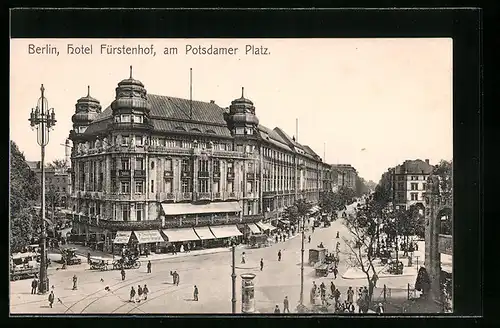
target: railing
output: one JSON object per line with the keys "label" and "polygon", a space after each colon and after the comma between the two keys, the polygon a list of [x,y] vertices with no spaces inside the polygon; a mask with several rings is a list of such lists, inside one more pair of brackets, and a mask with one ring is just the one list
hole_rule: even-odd
{"label": "railing", "polygon": [[264,217],[262,214],[259,214],[255,215],[247,215],[243,216],[242,221],[242,223],[253,223],[258,222],[264,219]]}
{"label": "railing", "polygon": [[122,178],[129,178],[131,175],[131,171],[129,170],[119,170],[119,177]]}
{"label": "railing", "polygon": [[180,192],[182,193],[178,193],[176,198],[178,201],[191,200],[192,200],[192,192]]}
{"label": "railing", "polygon": [[110,200],[130,200],[131,195],[129,194],[131,193],[108,193],[110,194],[106,194],[106,198]]}
{"label": "railing", "polygon": [[212,194],[209,192],[198,192],[196,195],[197,200],[211,200],[212,198]]}
{"label": "railing", "polygon": [[173,178],[173,173],[174,172],[165,170],[164,173],[164,178],[168,179]]}
{"label": "railing", "polygon": [[149,130],[153,129],[153,125],[149,123],[145,122],[142,123],[138,122],[113,122],[108,124],[108,127],[113,129],[116,130],[125,130],[134,129],[134,130],[138,129]]}
{"label": "railing", "polygon": [[276,195],[276,191],[266,191],[268,192],[263,192],[263,197],[271,197]]}
{"label": "railing", "polygon": [[160,192],[156,194],[156,199],[161,202],[167,200],[175,200],[175,196],[174,193],[170,193]]}
{"label": "railing", "polygon": [[235,192],[226,192],[225,195],[225,199],[237,199],[237,193]]}
{"label": "railing", "polygon": [[182,171],[181,173],[181,177],[184,178],[191,178],[191,172],[189,171]]}
{"label": "railing", "polygon": [[146,176],[146,171],[144,170],[134,170],[134,178],[145,178]]}
{"label": "railing", "polygon": [[252,198],[257,198],[257,193],[252,192],[248,192],[247,191],[246,196],[245,198],[249,198],[254,199]]}
{"label": "railing", "polygon": [[152,152],[162,153],[166,153],[170,155],[192,155],[193,153],[193,149],[189,148],[175,148],[163,146],[154,145],[150,145],[145,148],[149,151]]}
{"label": "railing", "polygon": [[213,178],[216,179],[220,179],[220,171],[214,171],[213,174]]}
{"label": "railing", "polygon": [[216,192],[212,193],[212,196],[213,200],[218,200],[222,199],[222,193],[220,192]]}
{"label": "railing", "polygon": [[247,172],[247,180],[255,180],[256,178],[255,173],[253,172]]}
{"label": "railing", "polygon": [[100,220],[91,219],[89,224],[99,227],[107,229],[120,230],[150,230],[161,229],[161,220],[156,220],[134,221],[119,221],[99,219]]}

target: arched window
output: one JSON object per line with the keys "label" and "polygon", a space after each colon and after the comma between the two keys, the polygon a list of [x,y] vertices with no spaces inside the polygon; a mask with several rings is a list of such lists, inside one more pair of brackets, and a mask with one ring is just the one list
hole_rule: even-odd
{"label": "arched window", "polygon": [[155,165],[153,164],[155,164],[154,161],[151,161],[151,169],[155,169],[154,168]]}
{"label": "arched window", "polygon": [[196,128],[193,128],[189,131],[196,132],[200,132],[201,134],[201,130],[200,130]]}

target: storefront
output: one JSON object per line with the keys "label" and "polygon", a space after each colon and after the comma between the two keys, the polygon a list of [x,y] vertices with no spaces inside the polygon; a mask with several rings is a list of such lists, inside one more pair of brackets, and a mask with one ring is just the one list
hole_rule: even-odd
{"label": "storefront", "polygon": [[112,249],[113,254],[119,255],[122,253],[122,249],[127,247],[130,242],[132,234],[132,231],[117,231],[115,237],[113,241],[113,251]]}
{"label": "storefront", "polygon": [[215,242],[216,238],[213,234],[208,226],[204,227],[195,227],[194,230],[196,234],[199,238],[199,246],[203,248],[208,248],[215,247],[216,243]]}
{"label": "storefront", "polygon": [[260,221],[256,223],[257,227],[261,229],[264,233],[268,234],[273,231],[276,230],[276,227],[275,227],[270,224],[264,223]]}
{"label": "storefront", "polygon": [[140,231],[134,231],[135,236],[139,247],[139,251],[141,255],[145,254],[149,254],[151,252],[159,252],[161,243],[164,243],[165,241],[158,230],[144,230]]}
{"label": "storefront", "polygon": [[232,240],[237,244],[241,243],[241,240],[243,235],[238,229],[235,225],[225,225],[221,226],[210,226],[210,230],[216,238],[216,243],[218,247],[223,247],[230,246],[230,241]]}
{"label": "storefront", "polygon": [[178,228],[176,229],[165,229],[161,231],[165,235],[167,242],[166,248],[161,251],[169,251],[168,247],[175,247],[176,251],[179,251],[182,244],[185,250],[188,243],[192,245],[191,249],[196,248],[197,245],[201,245],[199,239],[193,228]]}

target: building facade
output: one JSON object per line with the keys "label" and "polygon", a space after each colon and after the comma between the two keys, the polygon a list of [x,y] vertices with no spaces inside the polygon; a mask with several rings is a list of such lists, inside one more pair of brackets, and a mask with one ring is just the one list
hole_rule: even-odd
{"label": "building facade", "polygon": [[[69,186],[69,176],[66,168],[57,168],[45,167],[45,182],[47,190],[52,190],[58,195],[55,198],[55,206],[65,208],[68,203],[68,198],[70,193]],[[32,171],[35,173],[39,181],[41,182],[41,168],[40,161],[26,161]]]}
{"label": "building facade", "polygon": [[412,205],[419,204],[423,206],[425,202],[424,201],[427,179],[433,170],[433,166],[430,165],[428,158],[424,161],[419,159],[415,160],[406,160],[403,164],[399,165],[392,169],[393,174],[391,174],[393,180],[395,205],[402,208],[408,208]]}
{"label": "building facade", "polygon": [[342,187],[346,187],[351,189],[356,190],[356,181],[358,174],[356,169],[352,165],[348,164],[336,164],[331,166],[332,174],[332,178],[335,183],[336,188]]}
{"label": "building facade", "polygon": [[148,94],[142,82],[132,78],[132,70],[130,77],[118,83],[115,100],[103,111],[97,99],[88,96],[78,99],[69,138],[73,144],[71,154],[71,194],[73,213],[79,234],[96,237],[97,243],[103,243],[103,249],[109,250],[117,232],[163,229],[174,229],[210,226],[239,225],[256,222],[279,216],[280,212],[300,197],[314,203],[319,201],[319,194],[325,185],[324,164],[319,156],[307,146],[301,145],[279,128],[269,129],[259,123],[253,102],[244,97],[243,88],[241,97],[232,101],[229,108],[223,108],[212,102],[193,101],[166,96]]}

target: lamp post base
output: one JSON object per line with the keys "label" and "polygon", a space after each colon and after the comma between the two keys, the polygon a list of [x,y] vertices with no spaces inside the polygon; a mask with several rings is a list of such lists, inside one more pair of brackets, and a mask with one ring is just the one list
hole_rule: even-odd
{"label": "lamp post base", "polygon": [[45,293],[49,292],[49,279],[47,278],[44,280],[40,279],[39,281],[38,294],[47,294]]}
{"label": "lamp post base", "polygon": [[309,311],[309,309],[303,304],[298,304],[296,308],[296,312],[299,313],[308,313]]}

